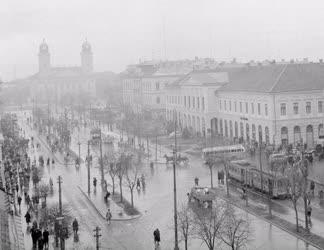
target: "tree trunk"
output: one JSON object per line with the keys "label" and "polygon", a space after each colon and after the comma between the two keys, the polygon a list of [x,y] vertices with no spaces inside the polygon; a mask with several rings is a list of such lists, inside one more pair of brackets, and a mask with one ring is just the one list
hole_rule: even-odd
{"label": "tree trunk", "polygon": [[229,177],[227,166],[225,163],[224,167],[225,166],[226,180],[226,185],[227,195],[229,198],[229,185],[228,181]]}
{"label": "tree trunk", "polygon": [[184,243],[185,243],[185,250],[188,250],[188,241],[186,236]]}
{"label": "tree trunk", "polygon": [[295,215],[296,221],[296,231],[299,232],[299,225],[298,216],[297,205],[295,201],[294,204]]}
{"label": "tree trunk", "polygon": [[112,180],[113,188],[112,192],[113,196],[115,193],[115,182],[113,177]]}
{"label": "tree trunk", "polygon": [[122,189],[122,178],[119,178],[119,182],[120,192],[120,199],[121,197],[120,202],[123,202],[123,198]]}
{"label": "tree trunk", "polygon": [[213,188],[213,175],[212,166],[209,166],[210,172],[210,176],[211,180],[210,178],[211,184],[211,188]]}
{"label": "tree trunk", "polygon": [[309,226],[307,212],[307,198],[305,194],[303,198],[304,202],[304,207],[305,221],[305,228],[308,232],[309,229]]}
{"label": "tree trunk", "polygon": [[131,196],[131,203],[133,209],[134,207],[133,194],[133,188],[130,188]]}

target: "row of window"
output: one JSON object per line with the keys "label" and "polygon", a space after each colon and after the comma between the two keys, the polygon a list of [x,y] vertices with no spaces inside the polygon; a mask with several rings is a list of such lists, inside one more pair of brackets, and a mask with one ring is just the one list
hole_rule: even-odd
{"label": "row of window", "polygon": [[185,96],[167,96],[167,103],[172,104],[182,105],[187,108],[192,109],[196,109],[200,110],[201,108],[204,112],[205,108],[205,98],[203,97]]}
{"label": "row of window", "polygon": [[[221,110],[233,112],[238,112],[242,114],[245,113],[245,114],[249,114],[249,111],[251,114],[255,114],[256,111],[258,115],[262,115],[263,111],[262,113],[261,103],[257,103],[256,107],[255,108],[255,103],[241,102],[233,101],[233,102],[230,100],[219,100],[219,109]],[[264,112],[265,116],[268,116],[268,104],[264,104]],[[254,109],[256,108],[257,110]]]}
{"label": "row of window", "polygon": [[[152,84],[151,82],[142,82],[143,90],[151,90],[159,91],[161,89],[161,85],[160,82],[156,82]],[[138,80],[134,81],[125,81],[124,84],[125,89],[133,89],[139,87],[138,84],[140,84],[140,81]]]}
{"label": "row of window", "polygon": [[[287,104],[285,103],[281,103],[280,106],[280,112],[281,116],[286,116],[287,114]],[[312,103],[309,101],[308,100],[305,104],[305,110],[306,114],[311,114],[312,112]],[[293,114],[296,115],[300,114],[299,105],[299,103],[298,102],[294,102],[293,105]],[[323,113],[323,101],[318,101],[317,106],[317,112],[319,113]]]}

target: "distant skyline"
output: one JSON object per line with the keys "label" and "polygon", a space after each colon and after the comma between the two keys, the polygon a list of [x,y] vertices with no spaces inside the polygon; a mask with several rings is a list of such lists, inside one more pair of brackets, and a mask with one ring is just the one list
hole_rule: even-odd
{"label": "distant skyline", "polygon": [[81,45],[86,38],[92,45],[94,56],[94,71],[122,72],[128,64],[136,63],[141,59],[165,59],[165,53],[168,60],[201,57],[212,57],[219,61],[235,58],[239,61],[260,60],[268,59],[285,60],[307,58],[314,61],[324,57],[324,2],[320,0],[268,0],[223,0],[122,0],[118,1],[96,0],[2,0],[0,11],[0,76],[4,81],[11,80],[15,75],[18,79],[38,72],[38,47],[44,37],[49,46],[52,65],[79,65]]}

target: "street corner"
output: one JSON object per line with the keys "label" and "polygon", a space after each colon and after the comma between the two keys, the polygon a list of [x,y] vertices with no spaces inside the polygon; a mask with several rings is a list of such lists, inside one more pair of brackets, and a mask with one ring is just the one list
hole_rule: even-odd
{"label": "street corner", "polygon": [[111,221],[127,221],[134,220],[139,218],[143,215],[139,212],[135,215],[129,215],[125,212],[125,208],[121,205],[118,205],[113,199],[109,199],[108,204],[105,204],[104,202],[102,193],[99,191],[95,193],[91,193],[89,196],[83,187],[78,186],[78,188],[83,195],[84,195],[87,200],[102,218],[106,220],[106,214],[109,208],[112,215]]}

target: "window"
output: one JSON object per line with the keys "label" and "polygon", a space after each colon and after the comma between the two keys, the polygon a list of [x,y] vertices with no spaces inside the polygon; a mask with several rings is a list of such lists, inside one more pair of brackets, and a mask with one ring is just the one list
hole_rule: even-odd
{"label": "window", "polygon": [[306,113],[309,114],[311,113],[311,102],[306,102]]}
{"label": "window", "polygon": [[234,105],[234,111],[237,112],[237,102],[235,100]]}
{"label": "window", "polygon": [[193,108],[195,108],[195,97],[192,97],[192,102],[193,100],[192,104],[193,102]]}
{"label": "window", "polygon": [[200,104],[199,97],[197,97],[197,108],[199,109],[200,108]]}
{"label": "window", "polygon": [[202,110],[204,111],[205,110],[205,106],[204,97],[202,97]]}
{"label": "window", "polygon": [[242,113],[242,102],[240,102],[240,113]]}
{"label": "window", "polygon": [[188,96],[188,105],[189,109],[191,105],[190,102],[190,96]]}
{"label": "window", "polygon": [[261,105],[262,104],[258,103],[258,115],[261,115]]}
{"label": "window", "polygon": [[186,96],[184,96],[184,105],[186,108]]}
{"label": "window", "polygon": [[247,105],[245,105],[246,107],[246,114],[248,114],[248,102],[244,103]]}
{"label": "window", "polygon": [[224,101],[224,110],[226,111],[227,110],[226,101],[225,99]]}
{"label": "window", "polygon": [[300,112],[299,111],[298,103],[293,103],[293,111],[294,115],[296,115]]}
{"label": "window", "polygon": [[268,106],[269,105],[265,104],[265,115],[268,116]]}
{"label": "window", "polygon": [[160,97],[157,97],[156,99],[156,103],[159,104],[160,104]]}
{"label": "window", "polygon": [[323,113],[323,101],[318,101],[318,113]]}
{"label": "window", "polygon": [[156,82],[156,90],[159,90],[160,88],[160,83],[158,82]]}
{"label": "window", "polygon": [[254,103],[251,103],[251,111],[253,115],[254,113]]}
{"label": "window", "polygon": [[220,110],[222,110],[222,103],[220,99],[219,103],[220,107]]}
{"label": "window", "polygon": [[286,104],[285,103],[281,103],[280,106],[281,117],[282,116],[286,116]]}
{"label": "window", "polygon": [[231,103],[232,104],[230,100],[229,103],[229,110],[230,112],[232,108],[231,105],[232,107]]}

